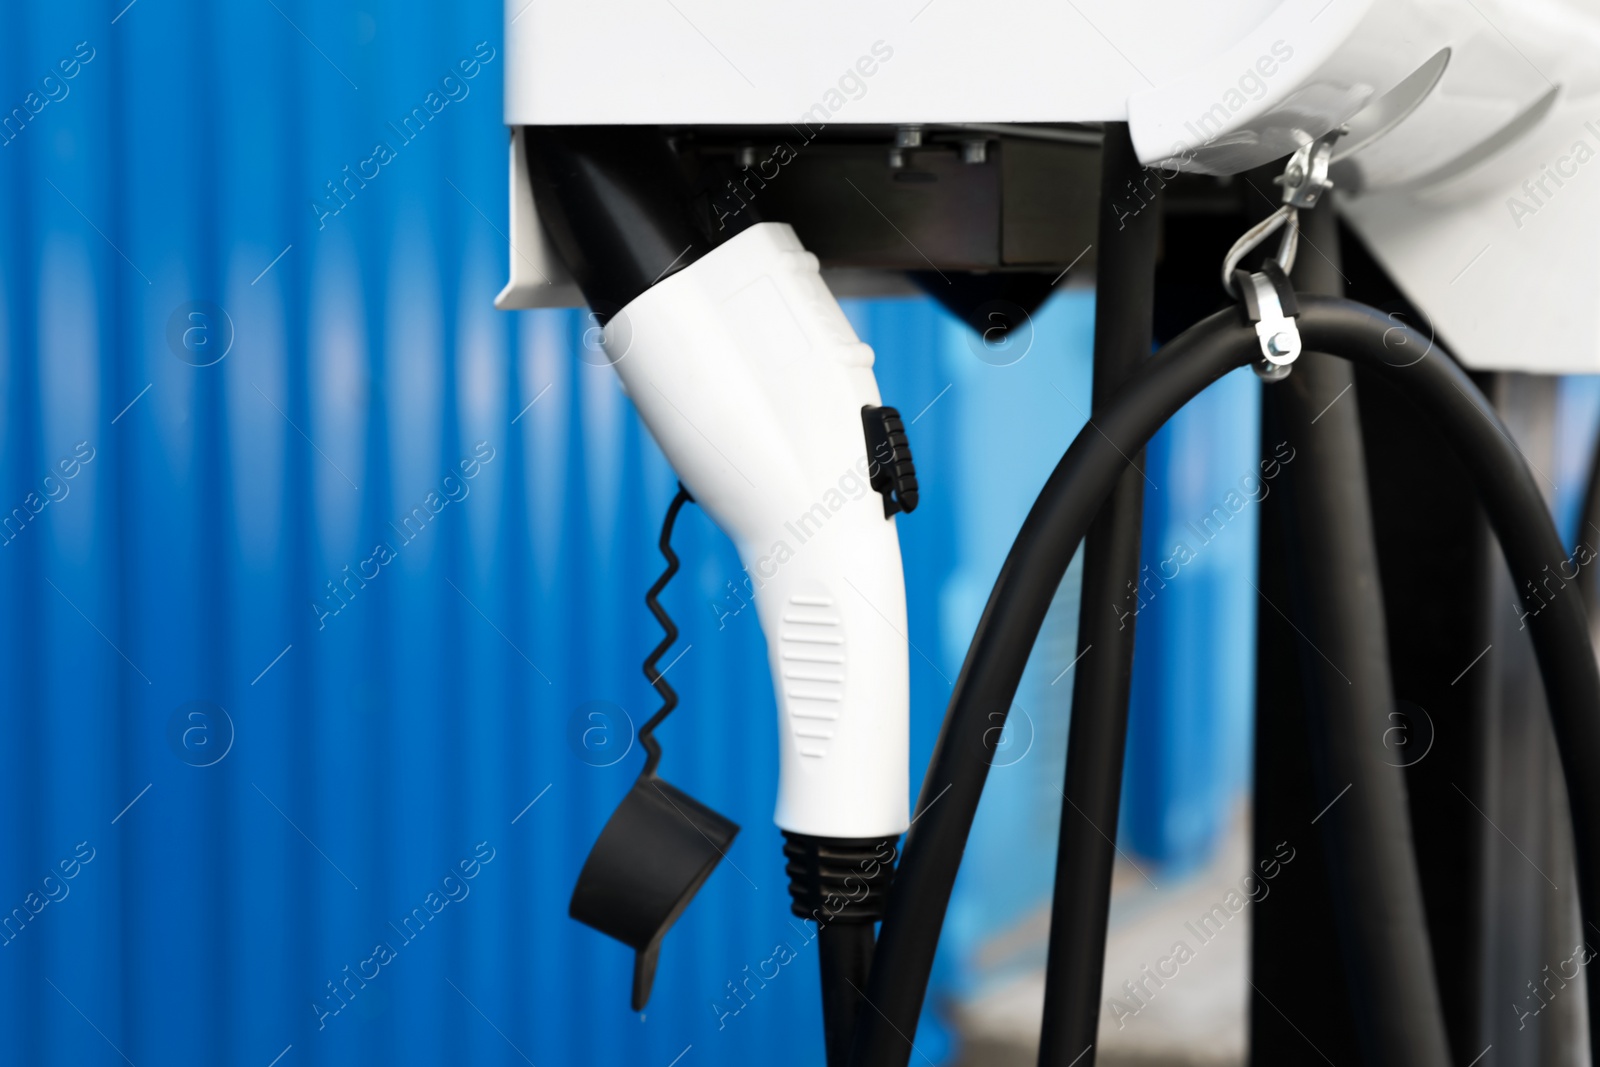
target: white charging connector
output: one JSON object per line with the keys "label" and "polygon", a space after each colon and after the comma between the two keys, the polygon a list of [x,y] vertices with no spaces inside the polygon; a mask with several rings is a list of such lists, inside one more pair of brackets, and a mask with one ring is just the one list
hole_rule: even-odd
{"label": "white charging connector", "polygon": [[784,830],[821,837],[855,839],[894,836],[909,822],[909,682],[904,581],[895,521],[869,482],[888,457],[869,455],[862,409],[881,405],[870,347],[860,341],[820,275],[818,262],[787,224],[760,222],[645,291],[608,322],[602,336],[606,351],[645,423],[697,504],[731,537],[752,580],[779,712],[780,768],[775,822]]}

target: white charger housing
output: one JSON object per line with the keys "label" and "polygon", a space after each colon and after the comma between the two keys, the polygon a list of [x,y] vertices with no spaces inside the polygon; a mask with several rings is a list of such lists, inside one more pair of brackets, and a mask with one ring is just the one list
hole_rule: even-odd
{"label": "white charger housing", "polygon": [[[1600,12],[1590,0],[1472,0],[1232,0],[1226,3],[1009,0],[912,0],[892,6],[825,0],[803,5],[750,5],[721,0],[661,4],[648,0],[507,0],[505,117],[508,125],[800,125],[1127,122],[1141,159],[1168,177],[1179,169],[1229,175],[1283,156],[1345,123],[1353,131],[1336,150],[1335,181],[1340,210],[1427,321],[1410,324],[1435,335],[1469,368],[1551,373],[1600,372],[1600,318],[1592,310],[1600,290],[1600,190],[1593,161],[1600,154]],[[564,266],[542,241],[526,184],[513,160],[511,281],[497,303],[502,307],[558,306],[581,302]],[[603,42],[604,75],[581,42]]]}
{"label": "white charger housing", "polygon": [[909,686],[904,578],[895,522],[868,481],[880,457],[869,457],[861,409],[881,405],[870,348],[858,339],[809,254],[788,224],[760,222],[648,289],[609,320],[602,333],[605,350],[646,425],[696,501],[733,541],[752,580],[759,619],[765,634],[779,717],[780,767],[775,822],[783,830],[827,838],[884,838],[904,832],[909,822]]}

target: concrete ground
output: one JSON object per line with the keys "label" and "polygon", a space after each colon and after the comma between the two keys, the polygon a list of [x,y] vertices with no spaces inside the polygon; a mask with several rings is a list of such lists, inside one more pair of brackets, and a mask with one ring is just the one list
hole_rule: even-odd
{"label": "concrete ground", "polygon": [[[1240,817],[1209,867],[1173,884],[1120,858],[1114,879],[1096,1060],[1101,1067],[1242,1067],[1246,1060],[1250,906],[1247,902],[1224,923],[1201,928],[1198,921],[1239,887],[1249,868],[1249,825]],[[1044,959],[1048,933],[1048,905],[986,946],[978,963],[993,976],[979,993],[955,1008],[962,1048],[960,1067],[1034,1067],[1044,996]],[[1180,964],[1174,950],[1179,941],[1193,954]],[[1127,994],[1125,981],[1143,985],[1136,998]],[[1146,966],[1159,977],[1146,978]]]}

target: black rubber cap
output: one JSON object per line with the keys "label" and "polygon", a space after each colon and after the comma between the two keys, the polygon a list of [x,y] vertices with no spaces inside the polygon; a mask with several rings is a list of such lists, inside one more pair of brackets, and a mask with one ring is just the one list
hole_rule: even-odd
{"label": "black rubber cap", "polygon": [[643,775],[635,782],[601,832],[582,869],[569,906],[571,917],[637,950],[632,993],[632,1010],[641,1011],[649,999],[661,940],[700,889],[738,832],[739,826],[654,775]]}

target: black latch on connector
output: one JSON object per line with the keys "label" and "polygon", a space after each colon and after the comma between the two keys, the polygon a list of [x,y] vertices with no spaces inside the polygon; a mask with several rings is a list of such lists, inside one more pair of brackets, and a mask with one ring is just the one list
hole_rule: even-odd
{"label": "black latch on connector", "polygon": [[872,488],[883,496],[885,519],[899,511],[910,512],[916,508],[918,501],[918,485],[905,425],[897,409],[892,407],[867,405],[861,409],[869,462],[869,479]]}

